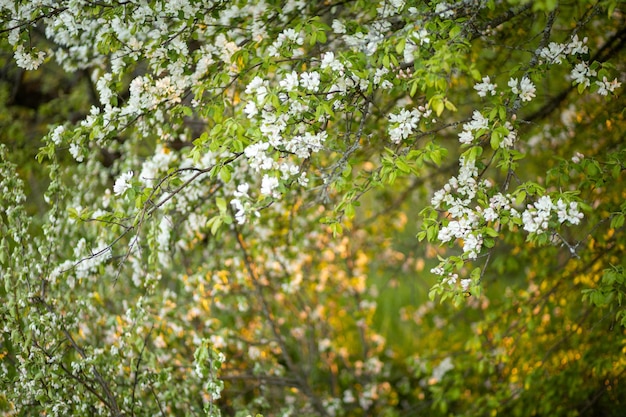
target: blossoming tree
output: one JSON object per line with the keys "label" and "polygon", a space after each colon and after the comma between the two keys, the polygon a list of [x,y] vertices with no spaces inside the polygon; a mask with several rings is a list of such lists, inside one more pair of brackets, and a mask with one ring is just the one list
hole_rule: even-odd
{"label": "blossoming tree", "polygon": [[82,0],[0,1],[2,61],[0,172],[0,269],[1,273],[0,410],[4,415],[319,415],[323,416],[414,415],[617,415],[626,400],[624,347],[625,307],[624,102],[620,95],[625,70],[626,18],[618,0],[563,2],[552,0],[370,1]]}

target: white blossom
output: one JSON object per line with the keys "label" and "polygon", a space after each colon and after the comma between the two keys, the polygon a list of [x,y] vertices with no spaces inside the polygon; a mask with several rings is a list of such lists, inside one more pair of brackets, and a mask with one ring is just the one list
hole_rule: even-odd
{"label": "white blossom", "polygon": [[554,42],[550,42],[549,46],[542,48],[539,52],[539,56],[545,59],[551,64],[560,64],[565,57],[568,50],[568,45],[560,44]]}
{"label": "white blossom", "polygon": [[346,32],[346,28],[344,24],[340,21],[338,19],[334,19],[332,23],[332,29],[335,34],[345,34]]}
{"label": "white blossom", "polygon": [[478,131],[482,129],[487,129],[488,127],[489,120],[482,115],[479,111],[475,110],[472,115],[472,119],[470,122],[463,124],[463,131],[458,135],[460,144],[468,144],[474,141],[474,132]]}
{"label": "white blossom", "polygon": [[584,155],[583,154],[579,152],[575,152],[571,159],[573,163],[580,163],[580,162],[584,157]]}
{"label": "white blossom", "polygon": [[518,80],[514,78],[511,78],[508,83],[508,85],[511,89],[514,94],[518,94],[523,101],[531,101],[535,97],[536,87],[529,78],[523,77],[521,81],[518,89]]}
{"label": "white blossom", "polygon": [[587,87],[590,85],[589,77],[595,76],[597,74],[595,70],[591,69],[586,62],[582,62],[577,64],[572,70],[570,74],[574,84],[581,84]]}
{"label": "white blossom", "polygon": [[428,32],[427,30],[422,28],[418,31],[413,32],[412,37],[418,41],[420,45],[426,44],[430,43],[430,39],[428,36]]}
{"label": "white blossom", "polygon": [[315,93],[318,89],[320,84],[320,77],[319,73],[315,72],[305,72],[301,74],[301,83],[304,88]]}
{"label": "white blossom", "polygon": [[597,92],[598,94],[606,96],[609,92],[613,93],[615,89],[620,87],[622,82],[618,82],[617,79],[612,80],[614,81],[609,82],[606,77],[603,77],[602,81],[596,81],[596,86],[597,84],[599,88]]}
{"label": "white blossom", "polygon": [[46,57],[46,53],[42,51],[36,51],[34,48],[30,51],[26,51],[21,43],[15,50],[14,54],[14,58],[18,66],[26,70],[36,70],[42,64]]}
{"label": "white blossom", "polygon": [[472,280],[470,279],[462,279],[460,282],[462,290],[465,291],[467,291],[470,287],[472,283]]}
{"label": "white blossom", "polygon": [[261,194],[275,197],[279,196],[276,190],[279,185],[278,179],[267,174],[265,174],[262,179],[261,189],[260,190]]}
{"label": "white blossom", "polygon": [[497,84],[495,84],[491,83],[490,78],[489,76],[484,76],[481,83],[477,83],[474,87],[480,97],[485,97],[489,92],[492,96],[496,94],[496,90]]}
{"label": "white blossom", "polygon": [[299,82],[297,73],[294,71],[290,72],[292,73],[287,73],[283,79],[279,83],[280,86],[284,88],[287,92],[290,92],[294,90],[299,86]]}
{"label": "white blossom", "polygon": [[441,18],[446,19],[450,18],[454,16],[454,9],[452,5],[446,2],[438,2],[435,8],[435,13],[439,15]]}
{"label": "white blossom", "polygon": [[106,73],[97,80],[96,87],[100,98],[100,102],[104,105],[111,105],[111,101],[114,95],[113,91],[110,89],[109,85],[112,80],[112,73]]}
{"label": "white blossom", "polygon": [[556,205],[557,215],[559,223],[568,222],[575,225],[579,224],[584,215],[579,211],[577,202],[571,202],[568,204],[560,198]]}
{"label": "white blossom", "polygon": [[61,125],[55,128],[51,134],[50,137],[52,141],[55,145],[61,145],[62,135],[65,131],[65,126]]}
{"label": "white blossom", "polygon": [[569,54],[575,55],[580,54],[584,54],[588,53],[588,48],[585,44],[587,43],[588,38],[586,37],[582,39],[582,41],[578,39],[578,35],[574,35],[571,41],[568,45],[567,50]]}
{"label": "white blossom", "polygon": [[322,54],[322,59],[320,63],[320,68],[323,69],[329,68],[334,71],[341,73],[343,73],[345,68],[343,63],[336,59],[334,53],[330,51]]}
{"label": "white blossom", "polygon": [[[398,143],[411,135],[417,127],[419,122],[423,115],[418,109],[415,108],[410,111],[403,109],[397,114],[389,114],[389,121],[390,125],[389,132],[390,138],[393,143]],[[429,110],[427,114],[430,114]]]}
{"label": "white blossom", "polygon": [[432,374],[431,378],[435,383],[439,382],[446,373],[455,368],[450,357],[446,357],[434,368]]}
{"label": "white blossom", "polygon": [[76,143],[74,142],[70,144],[69,151],[73,158],[78,162],[82,162],[84,159],[83,153],[82,152],[82,148]]}
{"label": "white blossom", "polygon": [[467,144],[471,143],[474,139],[474,136],[472,132],[473,131],[465,130],[459,134],[459,142],[462,144]]}
{"label": "white blossom", "polygon": [[254,117],[258,114],[258,109],[256,103],[253,101],[248,101],[245,107],[244,108],[244,112],[247,116],[250,119]]}
{"label": "white blossom", "polygon": [[380,4],[377,9],[378,15],[381,17],[386,18],[398,14],[405,5],[405,0],[382,0]]}
{"label": "white blossom", "polygon": [[548,229],[552,210],[554,206],[549,196],[543,196],[534,204],[529,204],[526,209],[522,214],[523,227],[527,232],[540,234]]}
{"label": "white blossom", "polygon": [[113,190],[115,195],[120,195],[124,193],[124,192],[132,187],[131,181],[133,176],[133,171],[128,171],[128,172],[121,174],[117,179],[114,185]]}

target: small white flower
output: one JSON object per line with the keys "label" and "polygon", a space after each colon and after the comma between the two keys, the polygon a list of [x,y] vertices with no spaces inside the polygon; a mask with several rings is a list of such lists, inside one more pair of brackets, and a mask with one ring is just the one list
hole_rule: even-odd
{"label": "small white flower", "polygon": [[115,195],[119,195],[123,194],[126,190],[130,189],[132,186],[130,182],[133,176],[133,171],[129,171],[119,176],[114,185],[113,190]]}
{"label": "small white flower", "polygon": [[531,101],[535,97],[536,87],[529,78],[523,77],[520,84],[518,89],[518,80],[511,78],[508,83],[509,86],[514,94],[519,94],[520,98],[524,101]]}
{"label": "small white flower", "polygon": [[569,205],[561,199],[559,199],[556,205],[558,220],[561,223],[568,222],[575,225],[579,224],[581,220],[584,216],[579,210],[577,202],[570,202]]}
{"label": "small white flower", "polygon": [[463,144],[467,144],[471,143],[474,139],[474,136],[472,132],[467,130],[463,130],[458,136],[459,136],[459,142]]}
{"label": "small white flower", "polygon": [[279,85],[284,88],[287,92],[290,92],[294,90],[299,86],[299,82],[297,73],[294,71],[291,72],[286,74],[284,79],[279,82]]}
{"label": "small white flower", "polygon": [[320,83],[320,77],[319,73],[315,72],[305,72],[301,74],[301,83],[303,87],[310,91],[316,92],[318,90]]}
{"label": "small white flower", "polygon": [[262,180],[261,188],[260,192],[264,195],[270,195],[268,196],[278,197],[278,193],[275,191],[279,184],[278,179],[274,177],[270,177],[269,175],[265,174]]}
{"label": "small white flower", "polygon": [[324,69],[330,66],[330,65],[334,60],[334,53],[332,52],[325,52],[327,53],[322,54],[322,59],[320,65],[321,68]]}
{"label": "small white flower", "polygon": [[596,85],[600,86],[597,92],[598,94],[606,96],[609,92],[613,93],[615,89],[620,87],[622,82],[618,82],[617,79],[612,80],[614,81],[609,82],[605,76],[602,81],[596,81]]}
{"label": "small white flower", "polygon": [[577,64],[572,70],[570,74],[574,84],[582,84],[587,88],[590,84],[589,76],[590,77],[597,75],[596,71],[588,67],[587,63],[583,62]]}
{"label": "small white flower", "polygon": [[346,33],[346,28],[344,24],[340,21],[336,19],[334,19],[332,23],[332,28],[334,33],[337,34],[342,34]]}
{"label": "small white flower", "polygon": [[579,163],[584,157],[584,155],[583,154],[579,152],[575,152],[574,156],[572,156],[571,161],[575,163]]}
{"label": "small white flower", "polygon": [[588,51],[588,47],[584,44],[586,44],[588,39],[586,36],[581,42],[578,38],[578,35],[573,35],[572,40],[568,46],[568,50],[569,54],[575,55],[578,54],[586,54]]}
{"label": "small white flower", "polygon": [[340,73],[344,71],[344,65],[340,61],[336,59],[333,52],[327,52],[322,55],[322,59],[320,63],[320,69],[330,68],[334,71],[340,72]]}
{"label": "small white flower", "polygon": [[62,135],[65,131],[65,127],[61,125],[55,128],[51,135],[51,139],[54,144],[59,146],[62,140]]}
{"label": "small white flower", "polygon": [[443,18],[444,19],[450,18],[454,16],[454,10],[452,5],[446,2],[440,2],[436,4],[435,13],[439,15],[439,17]]}
{"label": "small white flower", "polygon": [[464,130],[477,131],[481,129],[485,129],[489,127],[488,126],[489,120],[482,115],[479,111],[475,110],[472,115],[472,120],[463,126]]}
{"label": "small white flower", "polygon": [[244,109],[244,112],[247,116],[250,119],[257,115],[258,114],[258,110],[255,102],[253,101],[249,101],[246,105]]}
{"label": "small white flower", "polygon": [[243,183],[238,185],[237,190],[233,192],[233,195],[238,198],[243,197],[248,197],[249,185],[248,183]]}
{"label": "small white flower", "polygon": [[46,57],[46,53],[42,51],[38,51],[35,49],[27,50],[26,51],[22,45],[18,45],[14,53],[14,57],[17,65],[22,68],[28,70],[35,70],[42,64]]}
{"label": "small white flower", "polygon": [[410,113],[407,109],[402,109],[399,114],[389,114],[389,121],[391,125],[389,131],[391,141],[398,144],[400,141],[409,137],[417,127],[420,120],[423,114],[417,109],[413,109]]}
{"label": "small white flower", "polygon": [[420,30],[413,33],[413,37],[417,40],[419,41],[420,45],[426,44],[430,43],[430,39],[428,37],[428,31],[425,29],[420,29]]}
{"label": "small white flower", "polygon": [[256,76],[246,87],[245,92],[246,94],[250,94],[256,91],[259,87],[263,85],[264,82],[262,78],[258,76]]}
{"label": "small white flower", "polygon": [[560,64],[568,51],[570,45],[565,45],[552,42],[546,47],[542,48],[539,52],[540,57],[545,59],[551,64]]}
{"label": "small white flower", "polygon": [[82,162],[84,159],[80,146],[75,143],[71,143],[69,149],[69,151],[73,157],[77,162]]}
{"label": "small white flower", "polygon": [[494,84],[490,82],[490,77],[488,76],[483,77],[483,78],[481,83],[477,83],[474,87],[480,97],[485,97],[489,92],[492,96],[496,94],[496,90],[497,84]]}

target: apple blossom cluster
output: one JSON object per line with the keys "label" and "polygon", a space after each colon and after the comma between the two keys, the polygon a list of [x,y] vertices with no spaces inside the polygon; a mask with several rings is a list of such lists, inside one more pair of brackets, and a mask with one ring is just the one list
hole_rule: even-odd
{"label": "apple blossom cluster", "polygon": [[34,49],[27,51],[23,45],[18,45],[14,53],[14,58],[17,65],[22,68],[26,70],[34,70],[38,68],[44,61],[46,57],[46,53],[43,51],[38,51]]}
{"label": "apple blossom cluster", "polygon": [[[588,53],[587,41],[586,37],[579,41],[578,35],[574,35],[569,43],[563,44],[552,42],[547,46],[538,51],[539,56],[545,60],[550,64],[561,64],[563,60],[567,56],[580,56]],[[594,66],[585,61],[582,61],[575,64],[570,73],[570,77],[573,84],[579,86],[579,92],[591,85],[592,79],[596,77],[598,73]],[[594,83],[597,88],[597,94],[605,96],[616,91],[614,90],[618,88],[622,85],[616,78],[612,81],[608,81],[607,77],[603,75],[602,80],[594,80]]]}
{"label": "apple blossom cluster", "polygon": [[[325,94],[327,100],[331,101],[335,110],[341,110],[345,104],[341,98],[353,91],[365,92],[373,86],[386,90],[392,88],[393,84],[390,80],[394,75],[385,67],[373,68],[366,73],[357,74],[351,70],[350,62],[337,57],[334,52],[328,51],[320,54],[306,70],[299,72],[288,66],[283,67],[271,77],[254,76],[245,87],[245,98],[242,104],[243,111],[252,125],[259,131],[254,140],[242,150],[247,165],[259,180],[259,202],[266,196],[277,200],[281,195],[281,184],[295,180],[303,187],[309,182],[306,172],[301,170],[299,161],[305,160],[324,149],[328,134],[322,127],[328,116],[323,113],[314,117],[312,113],[311,98],[318,93]],[[427,117],[432,113],[426,106],[411,111],[403,110],[399,115],[390,117],[392,123],[396,123],[399,130],[390,129],[394,139],[396,133],[405,138],[414,130],[422,117]],[[231,200],[237,223],[242,224],[249,218],[249,212],[258,213],[254,208],[251,187],[246,183],[240,183]],[[294,31],[285,30],[281,34],[287,34],[285,39],[297,39]],[[277,103],[272,97],[278,97]]]}
{"label": "apple blossom cluster", "polygon": [[132,187],[131,181],[133,177],[133,171],[129,171],[122,174],[116,179],[113,189],[115,195],[121,195],[125,192]]}
{"label": "apple blossom cluster", "polygon": [[548,230],[551,226],[550,222],[556,213],[559,224],[568,223],[578,225],[584,216],[579,210],[578,205],[575,201],[568,203],[560,198],[555,205],[549,196],[546,195],[541,197],[533,204],[528,204],[526,210],[522,213],[523,229],[530,233],[541,234]]}
{"label": "apple blossom cluster", "polygon": [[472,119],[468,122],[463,125],[463,131],[458,135],[460,144],[469,144],[473,142],[475,138],[477,132],[482,131],[489,128],[489,120],[480,113],[482,112],[475,110],[472,115]]}
{"label": "apple blossom cluster", "polygon": [[575,65],[570,74],[572,81],[574,85],[582,85],[587,88],[590,84],[590,77],[593,77],[597,75],[597,73],[594,69],[590,68],[587,62],[580,62]]}
{"label": "apple blossom cluster", "polygon": [[569,43],[562,44],[554,42],[550,42],[548,46],[544,47],[537,51],[540,57],[550,64],[561,64],[567,55],[582,55],[588,53],[588,48],[586,44],[588,39],[586,37],[579,41],[578,35],[573,35]]}
{"label": "apple blossom cluster", "polygon": [[101,265],[107,262],[112,256],[112,252],[110,246],[106,243],[99,241],[95,247],[90,247],[87,241],[83,237],[75,244],[73,252],[74,258],[66,260],[52,269],[46,278],[47,281],[55,285],[59,276],[64,273],[71,270],[73,272],[66,278],[65,283],[69,288],[73,289],[77,280],[89,278],[92,274]]}
{"label": "apple blossom cluster", "polygon": [[390,139],[393,143],[397,144],[406,139],[416,130],[421,119],[429,117],[432,112],[429,108],[420,105],[418,108],[414,108],[410,111],[403,109],[397,114],[391,114],[388,116],[389,126],[388,130]]}
{"label": "apple blossom cluster", "polygon": [[419,50],[419,46],[420,47],[430,43],[429,33],[426,29],[422,28],[412,32],[407,36],[403,53],[403,58],[405,63],[412,63],[415,59],[415,53]]}
{"label": "apple blossom cluster", "polygon": [[[521,81],[516,78],[510,78],[507,84],[510,87],[513,94],[518,95],[523,102],[531,101],[532,99],[536,97],[536,88],[532,81],[528,77],[524,76]],[[475,84],[474,87],[480,97],[494,96],[497,92],[497,84],[491,82],[489,75],[482,78],[482,82]]]}
{"label": "apple blossom cluster", "polygon": [[496,94],[496,90],[497,84],[492,84],[489,76],[482,77],[482,82],[475,84],[474,88],[478,93],[479,97],[484,97],[488,95],[492,95],[492,96]]}
{"label": "apple blossom cluster", "polygon": [[[301,55],[303,51],[299,48],[304,44],[304,38],[292,28],[288,28],[279,34],[277,38],[268,49],[268,53],[270,57],[288,56],[290,55],[297,56]],[[286,53],[285,51],[281,51],[284,45],[291,51],[291,53]],[[296,46],[296,48],[288,48],[291,45]]]}
{"label": "apple blossom cluster", "polygon": [[519,95],[522,101],[531,101],[535,97],[536,87],[528,77],[523,77],[519,83],[517,78],[511,78],[508,83],[508,85],[513,93]]}
{"label": "apple blossom cluster", "polygon": [[379,4],[377,11],[379,17],[386,18],[393,16],[401,12],[405,5],[405,0],[382,0]]}
{"label": "apple blossom cluster", "polygon": [[[260,179],[260,195],[273,198],[280,198],[280,183],[295,178],[300,185],[307,185],[306,173],[289,159],[305,159],[321,150],[328,134],[323,130],[311,131],[311,126],[302,120],[309,108],[305,101],[295,97],[291,98],[287,93],[296,93],[303,96],[317,91],[320,85],[320,73],[315,70],[305,71],[299,74],[292,70],[283,73],[277,87],[271,87],[269,81],[256,76],[246,85],[245,92],[248,97],[243,110],[252,123],[256,125],[260,134],[258,140],[246,146],[243,152],[249,167]],[[239,184],[230,203],[236,211],[235,216],[237,223],[242,224],[246,221],[248,212],[253,209],[249,193],[249,184]],[[276,93],[288,108],[283,112],[277,111],[266,99],[271,93]],[[336,65],[332,55],[325,55],[322,60],[326,68],[331,67],[343,72],[343,66]]]}
{"label": "apple blossom cluster", "polygon": [[464,5],[461,3],[466,3],[467,0],[463,1],[458,4],[452,4],[445,2],[437,2],[435,9],[435,13],[440,17],[444,19],[448,19],[454,16],[457,7],[461,7]]}
{"label": "apple blossom cluster", "polygon": [[354,51],[364,52],[368,57],[374,55],[385,39],[385,34],[389,32],[392,26],[391,22],[389,18],[399,12],[405,6],[404,1],[397,0],[391,1],[382,1],[378,9],[378,18],[361,26],[352,34],[348,33],[348,28],[345,23],[338,19],[334,19],[332,23],[332,28],[334,33],[342,36],[341,38],[347,47]]}
{"label": "apple blossom cluster", "polygon": [[[234,197],[231,201],[232,206],[235,211],[235,219],[238,224],[243,224],[246,222],[248,213],[252,211],[253,207],[248,192],[250,187],[248,183],[245,183],[238,185],[236,191],[232,192]],[[258,216],[258,212],[253,212]]]}
{"label": "apple blossom cluster", "polygon": [[597,93],[601,95],[606,96],[610,93],[614,93],[617,88],[621,87],[622,82],[618,82],[616,78],[612,81],[608,81],[606,76],[604,76],[601,81],[599,80],[594,83],[598,86]]}
{"label": "apple blossom cluster", "polygon": [[443,377],[446,373],[454,369],[454,365],[450,357],[446,357],[433,369],[431,379],[433,383],[439,382]]}
{"label": "apple blossom cluster", "polygon": [[480,212],[476,211],[470,207],[479,192],[484,193],[492,186],[487,180],[479,181],[478,176],[478,171],[473,160],[467,160],[461,156],[459,174],[451,178],[443,188],[435,193],[431,201],[432,206],[436,209],[445,208],[449,215],[449,221],[446,226],[440,228],[437,238],[440,242],[445,243],[459,239],[463,240],[463,251],[469,259],[475,259],[481,251],[483,243],[483,238],[479,230],[485,221]]}
{"label": "apple blossom cluster", "polygon": [[[583,217],[576,201],[567,202],[561,197],[554,203],[549,195],[540,196],[536,202],[528,204],[523,212],[518,211],[514,206],[512,195],[493,191],[490,181],[479,179],[479,173],[474,161],[461,156],[459,174],[451,178],[443,188],[435,192],[431,200],[434,209],[445,212],[446,218],[438,229],[436,240],[443,244],[459,241],[463,252],[463,259],[470,260],[476,259],[483,249],[486,237],[492,238],[498,235],[497,229],[502,222],[519,225],[533,237],[565,223],[573,225],[578,225]],[[439,265],[432,269],[431,273],[442,277],[441,284],[454,290],[458,285],[465,291],[473,283],[470,279],[458,281],[458,275],[450,271],[449,259],[444,259]]]}

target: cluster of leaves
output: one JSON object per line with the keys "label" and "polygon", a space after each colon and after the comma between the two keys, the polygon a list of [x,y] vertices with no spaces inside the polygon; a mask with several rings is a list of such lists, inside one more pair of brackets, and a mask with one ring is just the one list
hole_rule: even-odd
{"label": "cluster of leaves", "polygon": [[618,1],[583,2],[463,0],[458,2],[392,0],[340,2],[262,1],[39,1],[0,2],[2,65],[0,99],[0,185],[0,298],[0,411],[5,415],[297,415],[301,416],[432,415],[617,415],[626,398],[624,349],[625,306],[624,102],[621,97],[626,19]]}

